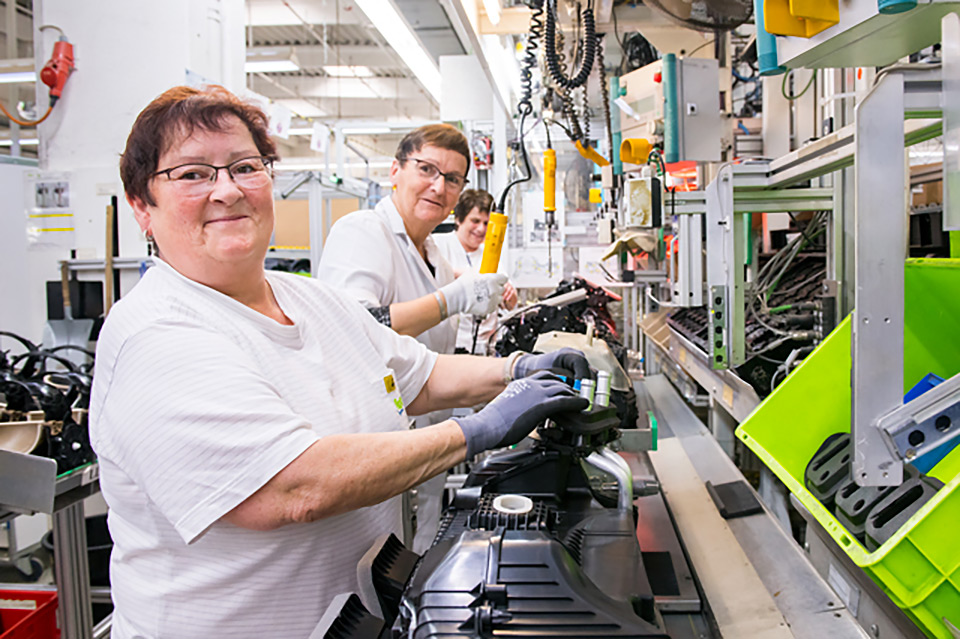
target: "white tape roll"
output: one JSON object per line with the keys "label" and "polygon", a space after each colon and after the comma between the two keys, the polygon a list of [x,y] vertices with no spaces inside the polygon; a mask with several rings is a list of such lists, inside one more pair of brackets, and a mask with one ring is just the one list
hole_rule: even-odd
{"label": "white tape roll", "polygon": [[520,515],[529,513],[533,508],[534,502],[529,498],[523,495],[507,494],[496,497],[493,502],[494,509],[501,513],[511,515]]}

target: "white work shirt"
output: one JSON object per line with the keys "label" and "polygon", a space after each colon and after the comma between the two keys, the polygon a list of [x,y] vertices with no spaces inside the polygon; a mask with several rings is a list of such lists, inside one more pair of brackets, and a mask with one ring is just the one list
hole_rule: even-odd
{"label": "white work shirt", "polygon": [[[114,542],[111,570],[115,638],[308,637],[335,594],[356,590],[356,563],[380,533],[400,531],[400,498],[308,524],[292,524],[270,531],[254,531],[220,520],[320,438],[332,434],[384,432],[408,429],[409,419],[396,400],[411,401],[421,392],[437,357],[415,341],[379,325],[362,306],[317,281],[288,274],[267,272],[268,281],[281,308],[295,325],[284,326],[216,291],[185,278],[159,259],[128,296],[115,305],[99,336],[90,417],[91,439],[100,461],[100,486],[110,508],[108,521]],[[389,390],[391,374],[398,390]]]}
{"label": "white work shirt", "polygon": [[[406,230],[403,219],[389,195],[382,199],[373,210],[361,210],[348,214],[334,224],[325,243],[317,271],[317,278],[352,297],[368,308],[384,307],[394,303],[410,301],[432,293],[455,279],[452,268],[439,252],[432,237],[425,238],[424,249],[435,273],[431,272]],[[438,530],[441,509],[444,478],[442,474],[418,486],[417,532],[413,541],[413,551],[421,553],[429,548]],[[457,314],[416,336],[416,340],[435,353],[453,354],[456,342],[458,318]],[[453,416],[453,410],[441,410],[416,417],[417,428],[439,423]]]}
{"label": "white work shirt", "polygon": [[[437,274],[432,274],[406,231],[403,220],[389,196],[382,199],[373,210],[361,210],[348,214],[334,224],[325,243],[317,273],[317,278],[357,300],[367,308],[376,308],[413,300],[430,294],[454,280],[453,269],[437,248],[432,235],[425,238],[424,249]],[[423,332],[415,338],[433,352],[451,354],[455,351],[458,317],[454,316]],[[437,411],[417,419],[418,426],[440,422],[448,418],[452,411]]]}
{"label": "white work shirt", "polygon": [[[475,251],[467,253],[455,232],[432,235],[439,251],[451,265],[455,271],[479,273],[483,252],[483,244]],[[474,341],[473,333],[475,324],[474,316],[467,314],[461,314],[456,342],[456,346],[474,354],[487,355],[489,343],[496,329],[498,321],[497,310],[487,315],[481,323],[476,342],[476,347],[471,351]]]}

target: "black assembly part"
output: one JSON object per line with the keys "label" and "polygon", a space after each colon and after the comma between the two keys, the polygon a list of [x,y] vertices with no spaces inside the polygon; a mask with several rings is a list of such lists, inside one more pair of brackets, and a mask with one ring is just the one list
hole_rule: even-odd
{"label": "black assembly part", "polygon": [[877,549],[893,535],[896,531],[943,487],[944,483],[935,478],[922,475],[905,481],[876,504],[869,514],[866,524],[866,549],[871,552]]}
{"label": "black assembly part", "polygon": [[[663,631],[639,616],[638,611],[653,610],[648,597],[641,596],[626,601],[613,599],[590,580],[562,544],[538,531],[502,530],[468,530],[455,537],[440,541],[426,554],[405,595],[417,611],[415,638],[520,636],[529,637],[669,637]],[[394,625],[394,633],[405,631],[405,620],[401,618]]]}
{"label": "black assembly part", "polygon": [[[369,551],[360,562],[359,570],[369,574],[371,584],[374,592],[368,594],[361,583],[361,592],[370,597],[375,594],[380,610],[376,612],[388,619],[394,618],[398,613],[401,597],[405,586],[420,559],[419,555],[407,549],[395,535],[391,533],[384,538]],[[367,602],[373,602],[368,597]]]}
{"label": "black assembly part", "polygon": [[804,481],[806,488],[828,509],[832,508],[836,494],[841,484],[850,475],[850,461],[852,457],[853,450],[850,433],[835,433],[827,438],[817,451],[805,470]]}
{"label": "black assembly part", "polygon": [[325,615],[318,626],[323,631],[322,639],[386,639],[390,637],[389,630],[383,620],[372,615],[363,604],[356,594],[351,593],[347,595],[340,595],[331,605],[328,611],[337,611],[337,614]]}
{"label": "black assembly part", "polygon": [[[527,447],[495,452],[475,465],[445,511],[433,546],[425,552],[404,589],[398,615],[390,620],[393,636],[417,639],[468,637],[476,639],[509,636],[530,638],[581,637],[667,638],[637,539],[635,510],[618,511],[616,493],[605,487],[606,475],[583,460],[616,436],[619,420],[611,408],[599,408],[575,418],[539,427],[539,439]],[[529,508],[507,513],[493,507],[498,495],[522,495],[530,500]]]}
{"label": "black assembly part", "polygon": [[[866,520],[873,509],[881,500],[895,490],[897,486],[859,486],[852,477],[848,477],[841,485],[835,496],[835,516],[842,525],[862,543],[865,543]],[[918,478],[918,472],[913,466],[906,464],[904,468],[904,480]]]}
{"label": "black assembly part", "polygon": [[746,482],[741,480],[715,485],[711,481],[706,482],[706,487],[719,512],[724,519],[737,518],[762,512],[763,508],[754,493]]}

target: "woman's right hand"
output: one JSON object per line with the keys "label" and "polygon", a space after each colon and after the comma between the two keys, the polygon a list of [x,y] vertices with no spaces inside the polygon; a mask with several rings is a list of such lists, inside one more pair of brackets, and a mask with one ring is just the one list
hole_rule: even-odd
{"label": "woman's right hand", "polygon": [[485,316],[494,310],[502,300],[507,277],[498,273],[482,274],[466,272],[439,290],[445,297],[448,315],[453,316],[458,313]]}
{"label": "woman's right hand", "polygon": [[504,447],[518,443],[543,421],[560,413],[580,411],[588,407],[588,399],[577,396],[571,387],[546,371],[541,371],[530,376],[511,382],[504,391],[477,413],[452,419],[461,427],[467,444],[467,459],[485,450]]}

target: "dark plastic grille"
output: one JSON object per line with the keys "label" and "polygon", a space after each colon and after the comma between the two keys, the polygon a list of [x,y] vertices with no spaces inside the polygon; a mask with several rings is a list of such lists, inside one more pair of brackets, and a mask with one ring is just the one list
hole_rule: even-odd
{"label": "dark plastic grille", "polygon": [[498,495],[490,494],[482,496],[477,507],[469,516],[467,522],[468,527],[472,529],[491,530],[498,528],[503,528],[507,530],[554,530],[558,519],[557,512],[540,501],[535,501],[533,509],[528,513],[521,515],[510,515],[499,512],[493,508],[493,501]]}

